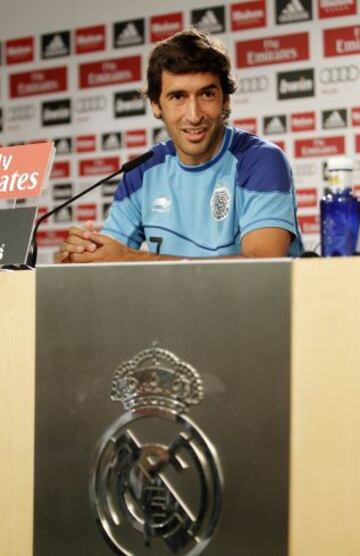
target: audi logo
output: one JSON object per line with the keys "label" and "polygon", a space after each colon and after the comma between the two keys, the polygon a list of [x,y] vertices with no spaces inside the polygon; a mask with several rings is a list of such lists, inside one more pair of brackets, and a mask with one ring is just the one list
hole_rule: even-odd
{"label": "audi logo", "polygon": [[293,170],[296,177],[313,175],[317,173],[317,165],[314,163],[306,163],[302,164],[294,165]]}
{"label": "audi logo", "polygon": [[354,65],[348,65],[350,66],[333,67],[323,68],[320,73],[320,82],[323,84],[329,84],[349,82],[353,82],[359,79],[360,75],[360,68]]}
{"label": "audi logo", "polygon": [[107,100],[105,96],[95,96],[93,97],[79,98],[76,100],[75,111],[78,113],[91,112],[103,110],[105,109],[107,104]]}
{"label": "audi logo", "polygon": [[17,121],[28,120],[34,118],[36,110],[34,105],[23,105],[19,106],[13,107],[8,108],[6,116],[8,121]]}
{"label": "audi logo", "polygon": [[237,92],[240,94],[254,93],[261,92],[265,92],[269,87],[269,77],[262,75],[264,76],[258,76],[239,78],[236,79],[237,83]]}

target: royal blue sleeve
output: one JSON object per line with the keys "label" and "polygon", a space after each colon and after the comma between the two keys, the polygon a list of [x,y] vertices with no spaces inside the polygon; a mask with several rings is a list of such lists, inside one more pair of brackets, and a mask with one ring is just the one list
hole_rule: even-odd
{"label": "royal blue sleeve", "polygon": [[276,146],[264,141],[259,141],[246,150],[238,160],[237,171],[237,187],[236,192],[237,212],[239,216],[240,235],[241,239],[248,232],[259,228],[270,227],[278,227],[286,229],[296,236],[297,231],[292,174],[290,166],[283,152]]}
{"label": "royal blue sleeve", "polygon": [[132,248],[139,249],[145,237],[142,226],[141,199],[142,172],[137,168],[136,169],[124,175],[117,188],[109,214],[104,224],[102,232],[118,240]]}

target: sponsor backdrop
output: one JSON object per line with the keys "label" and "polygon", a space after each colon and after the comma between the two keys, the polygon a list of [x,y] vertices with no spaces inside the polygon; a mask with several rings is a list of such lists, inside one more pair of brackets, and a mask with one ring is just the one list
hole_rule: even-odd
{"label": "sponsor backdrop", "polygon": [[[149,49],[158,41],[191,25],[215,34],[227,45],[231,53],[238,89],[233,98],[231,123],[267,138],[285,150],[293,167],[301,227],[307,247],[314,248],[319,242],[319,199],[326,184],[326,160],[329,156],[345,154],[355,159],[355,186],[360,190],[360,12],[357,0],[251,0],[210,4],[202,0],[182,2],[181,9],[172,1],[142,2],[135,0],[130,5],[105,0],[99,4],[82,0],[67,8],[49,0],[46,10],[40,0],[33,1],[29,7],[21,5],[22,23],[18,19],[19,0],[15,0],[5,10],[0,24],[1,34],[0,145],[7,145],[52,139],[56,144],[57,152],[49,184],[39,200],[41,214],[118,168],[120,164],[150,148],[155,143],[167,139],[166,132],[152,116],[148,105],[137,93],[143,82]],[[116,184],[115,179],[50,219],[39,232],[40,262],[50,262],[57,244],[63,240],[70,224],[93,220],[100,227],[109,207]]]}

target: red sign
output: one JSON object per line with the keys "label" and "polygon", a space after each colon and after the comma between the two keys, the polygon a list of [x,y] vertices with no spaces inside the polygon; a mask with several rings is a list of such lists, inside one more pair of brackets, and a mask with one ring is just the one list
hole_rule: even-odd
{"label": "red sign", "polygon": [[309,59],[309,40],[308,33],[295,33],[288,35],[274,36],[261,39],[255,39],[236,42],[237,67],[242,68],[266,65],[292,62]]}
{"label": "red sign", "polygon": [[231,31],[237,31],[252,28],[262,27],[266,25],[266,9],[265,0],[251,0],[249,1],[243,2],[231,5],[231,10],[230,14],[231,22]]}
{"label": "red sign", "polygon": [[30,62],[34,61],[34,41],[33,37],[28,37],[24,38],[11,40],[6,41],[5,46],[5,60],[8,65],[12,64]]}
{"label": "red sign", "polygon": [[320,228],[319,215],[299,215],[298,220],[301,231],[304,235],[309,234],[319,234],[320,232]]}
{"label": "red sign", "polygon": [[297,208],[316,208],[318,205],[318,196],[316,188],[307,188],[305,189],[297,189],[296,192]]}
{"label": "red sign", "polygon": [[180,31],[182,31],[183,27],[183,12],[178,12],[156,16],[152,16],[150,19],[150,38],[151,42],[157,42],[163,40]]}
{"label": "red sign", "polygon": [[323,33],[324,53],[325,57],[339,56],[359,54],[360,52],[360,25],[356,26],[352,26],[339,28],[325,29]]}
{"label": "red sign", "polygon": [[38,247],[54,247],[60,244],[65,242],[68,236],[68,229],[59,229],[57,230],[49,230],[43,231],[45,230],[38,231],[36,235],[37,243]]}
{"label": "red sign", "polygon": [[5,199],[26,198],[39,196],[43,185],[47,180],[54,155],[54,148],[53,143],[47,143],[27,144],[1,148],[0,153],[0,199]]}
{"label": "red sign", "polygon": [[302,113],[296,113],[291,115],[290,120],[290,128],[292,132],[296,132],[307,131],[315,130],[316,125],[315,112],[304,112]]}
{"label": "red sign", "polygon": [[141,129],[139,130],[130,130],[126,132],[125,139],[125,144],[126,148],[138,147],[142,147],[146,146],[146,131],[145,129]]}
{"label": "red sign", "polygon": [[84,135],[80,136],[77,136],[75,140],[75,152],[79,153],[88,152],[92,152],[96,150],[96,136],[94,135]]}
{"label": "red sign", "polygon": [[344,154],[345,152],[345,140],[344,136],[336,136],[332,137],[328,137],[300,140],[295,140],[295,157],[299,158],[314,157],[325,157]]}
{"label": "red sign", "polygon": [[319,18],[323,18],[336,17],[356,14],[356,0],[318,0],[318,4]]}
{"label": "red sign", "polygon": [[81,54],[105,50],[106,44],[106,37],[105,25],[100,25],[98,26],[88,27],[77,29],[75,32],[75,54]]}
{"label": "red sign", "polygon": [[253,134],[257,134],[257,123],[256,118],[244,118],[242,119],[237,119],[233,121],[233,125],[238,128],[248,131],[248,132]]}
{"label": "red sign", "polygon": [[82,160],[79,161],[79,176],[91,176],[111,174],[120,168],[120,162],[119,157],[105,157],[101,158]]}
{"label": "red sign", "polygon": [[70,162],[68,161],[55,161],[52,167],[52,170],[50,175],[50,179],[59,179],[70,176]]}
{"label": "red sign", "polygon": [[360,135],[356,135],[355,138],[355,152],[359,152],[360,154]]}
{"label": "red sign", "polygon": [[141,80],[141,56],[132,56],[134,57],[118,58],[100,62],[93,62],[79,65],[79,78],[80,88],[100,87],[110,85],[126,83]]}
{"label": "red sign", "polygon": [[97,207],[95,203],[90,203],[92,204],[86,204],[78,205],[76,208],[76,217],[77,221],[84,222],[88,221],[89,220],[93,221],[97,219]]}
{"label": "red sign", "polygon": [[360,124],[360,107],[353,107],[351,111],[352,119],[352,126],[359,126]]}
{"label": "red sign", "polygon": [[64,67],[51,68],[39,70],[34,70],[30,72],[18,73],[10,75],[10,98],[16,98],[30,96],[34,95],[49,94],[65,91],[67,90],[67,69],[64,65]]}

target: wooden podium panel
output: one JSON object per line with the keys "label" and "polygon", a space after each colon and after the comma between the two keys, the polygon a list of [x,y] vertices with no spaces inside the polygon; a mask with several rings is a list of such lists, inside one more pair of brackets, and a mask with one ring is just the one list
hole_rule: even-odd
{"label": "wooden podium panel", "polygon": [[292,289],[291,443],[290,485],[290,556],[358,556],[360,552],[360,528],[359,524],[360,508],[360,258],[304,260],[293,262]]}
{"label": "wooden podium panel", "polygon": [[34,413],[35,340],[35,272],[28,271],[16,272],[0,272],[0,328],[1,346],[0,369],[0,523],[0,556],[32,556],[33,524]]}

